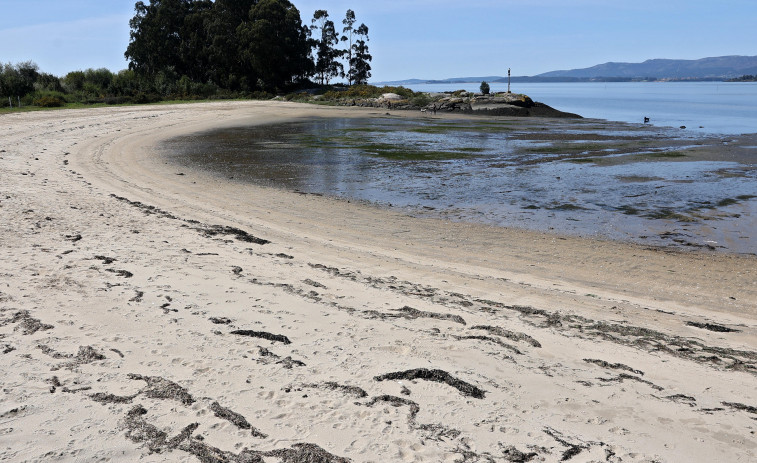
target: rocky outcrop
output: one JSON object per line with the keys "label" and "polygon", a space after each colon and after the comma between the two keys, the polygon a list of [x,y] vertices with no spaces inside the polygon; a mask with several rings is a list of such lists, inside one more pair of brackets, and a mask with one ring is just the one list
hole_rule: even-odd
{"label": "rocky outcrop", "polygon": [[477,114],[497,116],[524,117],[534,116],[545,117],[556,117],[581,118],[576,114],[562,112],[542,103],[535,102],[525,94],[502,93],[490,95],[462,93],[457,96],[445,97],[427,106],[426,110],[471,112]]}
{"label": "rocky outcrop", "polygon": [[582,118],[577,114],[562,112],[542,103],[535,102],[525,94],[501,93],[490,95],[461,91],[452,93],[438,94],[426,94],[426,98],[413,97],[413,99],[407,99],[395,93],[387,93],[378,98],[352,99],[347,99],[335,102],[339,105],[350,106],[371,107],[395,110],[419,110],[429,112],[457,112],[496,116],[521,117],[541,117]]}

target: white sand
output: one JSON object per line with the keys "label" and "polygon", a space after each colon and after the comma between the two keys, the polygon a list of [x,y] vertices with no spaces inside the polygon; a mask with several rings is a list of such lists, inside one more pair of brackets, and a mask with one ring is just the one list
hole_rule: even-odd
{"label": "white sand", "polygon": [[[260,123],[314,116],[371,116],[382,111],[236,101],[225,103],[40,112],[0,115],[0,461],[159,461],[370,462],[603,461],[616,462],[757,462],[757,259],[752,257],[669,252],[610,242],[413,218],[359,204],[227,182],[162,163],[153,148],[162,138],[223,125]],[[382,375],[422,368],[451,384],[421,379],[375,379]],[[238,240],[230,234],[207,234],[230,225],[271,242],[263,245]],[[234,334],[235,329],[285,336],[292,343]],[[738,331],[716,332],[686,323],[722,325]],[[218,406],[243,416],[259,435]]]}

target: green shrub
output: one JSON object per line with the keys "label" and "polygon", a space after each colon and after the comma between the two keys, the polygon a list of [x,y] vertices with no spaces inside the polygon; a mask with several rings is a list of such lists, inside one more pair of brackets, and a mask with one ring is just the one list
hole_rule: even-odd
{"label": "green shrub", "polygon": [[34,106],[49,108],[52,107],[60,107],[65,104],[65,100],[59,97],[55,96],[46,95],[39,98],[33,101]]}
{"label": "green shrub", "polygon": [[419,92],[409,99],[410,103],[415,106],[420,107],[425,107],[433,101],[433,100],[428,94]]}
{"label": "green shrub", "polygon": [[480,85],[480,90],[482,94],[487,95],[490,93],[490,86],[486,81],[482,81]]}
{"label": "green shrub", "polygon": [[395,93],[408,100],[417,94],[411,90],[404,87],[399,87],[387,86],[379,87],[367,84],[358,84],[347,88],[339,87],[334,87],[324,93],[324,99],[328,100],[349,99],[356,99],[379,98],[382,94],[389,93]]}
{"label": "green shrub", "polygon": [[32,105],[40,107],[60,107],[69,101],[64,93],[57,91],[37,91],[26,95],[23,99],[23,103],[26,105]]}
{"label": "green shrub", "polygon": [[144,104],[153,103],[161,101],[161,97],[159,95],[150,93],[139,92],[133,97],[133,102],[139,104]]}

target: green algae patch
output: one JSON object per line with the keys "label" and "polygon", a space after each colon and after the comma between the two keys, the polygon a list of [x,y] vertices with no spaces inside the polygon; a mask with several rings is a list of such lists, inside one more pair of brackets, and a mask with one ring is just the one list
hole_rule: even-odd
{"label": "green algae patch", "polygon": [[676,212],[670,209],[665,208],[654,211],[644,215],[645,218],[668,220],[673,220],[681,222],[697,222],[697,219],[694,217]]}
{"label": "green algae patch", "polygon": [[564,211],[572,211],[587,210],[587,209],[581,206],[570,203],[565,203],[549,207],[547,209],[551,210]]}
{"label": "green algae patch", "polygon": [[626,215],[638,215],[642,212],[640,210],[630,205],[623,205],[616,208],[618,211]]}
{"label": "green algae patch", "polygon": [[664,152],[659,152],[645,153],[643,156],[651,158],[677,158],[686,157],[687,155],[680,151],[662,151]]}

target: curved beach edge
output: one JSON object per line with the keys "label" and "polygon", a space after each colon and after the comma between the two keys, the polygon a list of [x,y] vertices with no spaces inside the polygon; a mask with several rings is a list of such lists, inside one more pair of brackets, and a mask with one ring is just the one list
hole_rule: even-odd
{"label": "curved beach edge", "polygon": [[234,182],[167,164],[158,151],[161,140],[220,127],[282,122],[317,117],[381,117],[383,110],[323,107],[277,102],[222,102],[12,114],[0,117],[0,237],[0,341],[4,369],[0,460],[27,461],[49,458],[126,461],[182,458],[221,461],[498,461],[747,461],[756,458],[757,291],[754,256],[674,252],[620,243],[412,217],[368,205]]}

